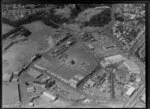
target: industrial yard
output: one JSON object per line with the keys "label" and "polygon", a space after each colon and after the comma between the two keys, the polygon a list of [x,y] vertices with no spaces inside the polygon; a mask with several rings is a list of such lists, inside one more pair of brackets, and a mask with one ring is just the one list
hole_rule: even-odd
{"label": "industrial yard", "polygon": [[[119,14],[118,9],[122,8],[119,4],[109,5],[98,5],[94,4],[92,5],[70,4],[62,6],[50,5],[51,4],[39,5],[34,5],[30,4],[26,5],[13,4],[11,5],[3,5],[2,12],[3,19],[2,28],[2,64],[3,62],[2,71],[3,82],[2,89],[3,96],[2,103],[2,107],[27,108],[68,108],[95,107],[101,108],[105,107],[114,108],[118,108],[145,107],[145,64],[143,63],[145,47],[144,46],[143,41],[140,42],[136,41],[142,37],[145,31],[141,30],[141,32],[136,36],[129,38],[130,34],[128,32],[133,31],[129,27],[129,31],[119,30],[118,26],[123,25],[122,21],[118,21]],[[143,22],[138,28],[134,28],[137,33],[143,25]],[[134,44],[138,43],[142,43],[137,49]],[[142,15],[138,13],[136,17],[144,15],[144,11]],[[129,35],[124,36],[125,32],[127,32]],[[134,17],[128,17],[134,21]],[[118,16],[113,16],[116,12]],[[119,37],[123,37],[123,41],[119,38]],[[124,26],[128,28],[129,24]],[[144,5],[140,5],[141,9]],[[135,52],[140,51],[140,54]]]}

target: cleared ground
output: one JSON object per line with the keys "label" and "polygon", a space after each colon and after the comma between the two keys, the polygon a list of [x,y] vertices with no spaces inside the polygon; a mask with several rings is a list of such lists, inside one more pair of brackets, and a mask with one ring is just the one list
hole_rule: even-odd
{"label": "cleared ground", "polygon": [[139,97],[135,105],[135,108],[145,108],[146,105],[140,100],[140,99]]}
{"label": "cleared ground", "polygon": [[15,28],[7,24],[3,23],[2,24],[2,35],[8,32],[13,29]]}
{"label": "cleared ground", "polygon": [[[113,43],[111,39],[106,35],[99,34],[99,38],[98,36],[99,40],[97,42],[93,43],[93,45],[95,49],[94,51],[95,53],[98,57],[102,57],[114,55],[121,53],[123,52],[119,49],[117,45]],[[112,46],[114,47],[109,47]]]}
{"label": "cleared ground", "polygon": [[46,48],[50,45],[52,48],[53,44],[51,36],[54,35],[55,31],[55,29],[53,29],[53,28],[46,25],[42,22],[40,21],[34,21],[36,22],[32,22],[31,24],[26,24],[23,26],[30,30],[32,33],[29,37],[29,40],[35,41],[41,46],[45,49]]}
{"label": "cleared ground", "polygon": [[3,107],[7,105],[9,105],[11,107],[16,106],[14,105],[18,102],[16,101],[19,101],[19,95],[18,90],[17,83],[12,83],[8,85],[4,85],[2,86],[3,90],[1,91],[3,91],[2,98],[2,102],[3,100],[2,105]]}
{"label": "cleared ground", "polygon": [[3,73],[7,73],[15,71],[21,68],[23,64],[27,63],[35,53],[40,52],[42,52],[53,47],[53,39],[51,37],[54,31],[54,29],[45,25],[41,22],[39,21],[37,21],[30,24],[26,24],[25,27],[30,31],[33,33],[29,36],[29,40],[15,44],[11,47],[4,53],[3,54],[2,58],[3,60]]}
{"label": "cleared ground", "polygon": [[9,49],[8,50],[6,53],[4,53],[2,57],[3,61],[3,73],[7,73],[15,71],[21,68],[23,64],[27,63],[34,54],[38,51],[39,47],[37,44],[29,41],[25,42],[23,42],[15,45],[13,46]]}
{"label": "cleared ground", "polygon": [[41,98],[35,101],[35,107],[38,108],[62,108],[67,107],[71,105],[71,102],[60,99],[59,99],[54,102],[50,102],[44,99]]}

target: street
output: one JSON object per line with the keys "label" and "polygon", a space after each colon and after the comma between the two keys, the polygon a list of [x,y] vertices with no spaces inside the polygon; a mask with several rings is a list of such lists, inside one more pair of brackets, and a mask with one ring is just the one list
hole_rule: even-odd
{"label": "street", "polygon": [[131,99],[124,105],[124,108],[129,108],[133,107],[136,102],[137,99],[142,95],[145,90],[145,85],[143,83],[138,90],[132,97],[133,98],[129,98]]}
{"label": "street", "polygon": [[129,51],[131,55],[135,55],[134,54],[136,51],[141,45],[142,44],[143,44],[145,40],[144,39],[146,38],[142,37],[141,37],[137,40],[139,41],[135,41],[137,42],[131,47]]}

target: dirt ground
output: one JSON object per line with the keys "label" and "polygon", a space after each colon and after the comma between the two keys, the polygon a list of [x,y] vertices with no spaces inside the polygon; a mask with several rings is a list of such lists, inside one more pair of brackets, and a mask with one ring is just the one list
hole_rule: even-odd
{"label": "dirt ground", "polygon": [[15,28],[11,26],[4,23],[2,23],[2,34],[4,34],[8,32],[13,29]]}
{"label": "dirt ground", "polygon": [[2,57],[3,61],[3,73],[4,73],[8,72],[7,73],[15,71],[20,68],[23,64],[27,63],[34,54],[38,51],[39,47],[37,44],[30,41],[25,41],[27,42],[21,42],[23,43],[16,44],[9,49],[8,50],[8,51],[4,53]]}
{"label": "dirt ground", "polygon": [[35,104],[36,104],[35,107],[40,108],[40,107],[45,108],[60,108],[69,107],[73,104],[70,102],[65,100],[59,99],[53,102],[50,102],[43,98],[41,98],[37,100]]}
{"label": "dirt ground", "polygon": [[[26,24],[23,26],[30,30],[32,33],[29,37],[29,40],[35,41],[41,46],[44,48],[46,48],[50,45],[53,46],[53,45],[52,41],[53,43],[51,36],[53,36],[55,33],[55,29],[54,29],[51,27],[46,25],[40,21],[37,21],[33,22],[29,24]],[[51,40],[48,40],[49,39]]]}
{"label": "dirt ground", "polygon": [[2,86],[3,90],[2,89],[3,92],[2,97],[3,103],[2,101],[2,106],[5,107],[8,105],[9,106],[16,104],[17,101],[19,101],[19,95],[18,90],[17,83],[13,84],[15,83],[12,83],[8,85],[4,85]]}
{"label": "dirt ground", "polygon": [[28,62],[34,54],[38,52],[42,52],[53,47],[53,39],[51,37],[55,31],[54,29],[50,27],[45,25],[41,22],[39,21],[35,21],[37,22],[32,22],[34,23],[24,25],[25,27],[29,29],[32,33],[27,41],[21,42],[17,44],[15,44],[11,47],[4,53],[3,53],[2,57],[3,61],[3,73],[7,73],[12,72],[18,70],[22,67],[22,65]]}

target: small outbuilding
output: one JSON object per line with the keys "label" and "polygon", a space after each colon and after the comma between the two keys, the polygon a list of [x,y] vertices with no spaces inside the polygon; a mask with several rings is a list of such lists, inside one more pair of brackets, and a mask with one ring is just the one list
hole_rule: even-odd
{"label": "small outbuilding", "polygon": [[27,92],[30,93],[35,92],[35,87],[33,86],[31,86],[27,88]]}
{"label": "small outbuilding", "polygon": [[3,76],[3,81],[6,82],[10,82],[11,81],[13,76],[12,77],[12,73],[4,73]]}
{"label": "small outbuilding", "polygon": [[53,101],[57,99],[57,96],[51,92],[49,91],[44,91],[42,95],[44,96],[42,97],[45,97],[49,99],[51,101],[52,100]]}
{"label": "small outbuilding", "polygon": [[30,68],[28,72],[28,74],[34,78],[36,78],[42,75],[43,74],[38,71],[34,69]]}

